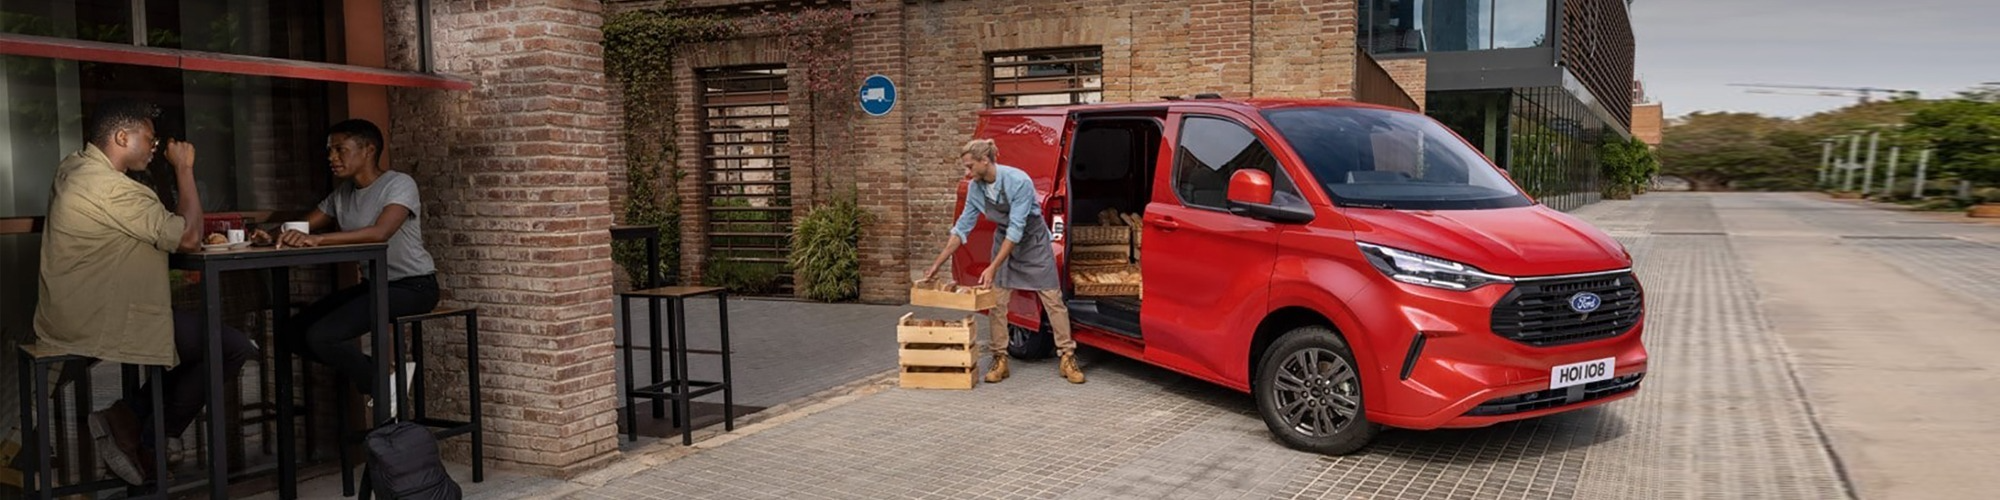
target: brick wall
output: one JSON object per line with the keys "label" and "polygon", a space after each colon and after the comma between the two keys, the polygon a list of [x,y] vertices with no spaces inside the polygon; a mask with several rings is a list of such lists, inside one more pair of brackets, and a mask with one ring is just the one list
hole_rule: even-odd
{"label": "brick wall", "polygon": [[[821,124],[820,129],[851,133],[854,159],[813,159],[823,153],[800,143],[814,130],[805,94],[793,91],[793,174],[799,207],[808,206],[809,187],[829,176],[851,176],[864,208],[876,217],[865,229],[862,244],[862,301],[902,302],[912,276],[931,260],[946,236],[961,170],[954,164],[958,147],[971,135],[986,98],[986,54],[997,51],[1078,46],[1101,46],[1105,102],[1153,101],[1161,96],[1216,92],[1228,97],[1351,97],[1355,59],[1354,0],[1180,0],[1134,3],[1111,0],[1020,0],[1009,2],[856,0],[850,7],[868,14],[857,29],[853,48],[859,73],[888,75],[898,86],[900,100],[891,115],[876,118],[857,113],[851,124]],[[768,34],[746,34],[743,40],[692,47],[677,73],[684,103],[693,97],[692,69],[725,65],[786,62],[784,54],[762,45]],[[683,276],[698,277],[703,247],[699,182],[683,182]],[[692,111],[681,112],[681,150],[692,151],[699,145]],[[613,1],[613,10],[667,7],[672,1]],[[696,0],[677,4],[697,8],[759,2]],[[820,105],[853,105],[849,94],[821,96]],[[698,173],[699,160],[683,154],[678,168]]]}
{"label": "brick wall", "polygon": [[[608,157],[619,149],[602,66],[600,2],[585,0],[518,1],[451,1],[434,3],[434,58],[441,71],[473,79],[476,88],[461,92],[403,89],[392,91],[394,168],[413,174],[424,189],[427,245],[437,261],[447,304],[482,307],[481,345],[488,457],[505,467],[564,477],[600,464],[615,454],[617,426],[613,344]],[[389,1],[390,66],[403,69],[416,68],[415,21],[410,0]],[[463,343],[453,329],[437,328],[431,349],[455,366]],[[443,375],[433,382],[432,394],[454,395],[464,387]],[[465,413],[462,400],[442,402],[445,416]],[[450,454],[463,456],[462,440],[445,442]]]}
{"label": "brick wall", "polygon": [[1418,105],[1420,109],[1426,109],[1427,79],[1427,60],[1420,58],[1395,59],[1379,60],[1377,61],[1389,74]]}
{"label": "brick wall", "polygon": [[1653,103],[1632,105],[1632,135],[1649,145],[1656,147],[1660,145],[1663,137],[1664,117],[1663,103]]}
{"label": "brick wall", "polygon": [[[1022,0],[1010,2],[918,2],[904,7],[908,76],[896,82],[908,92],[891,119],[902,114],[907,125],[902,158],[908,165],[905,224],[908,228],[906,257],[899,263],[888,258],[863,265],[892,265],[889,269],[864,267],[864,297],[895,302],[906,298],[907,279],[937,254],[949,228],[960,171],[954,162],[959,146],[972,134],[985,98],[985,53],[996,51],[1069,46],[1102,46],[1105,102],[1155,101],[1161,96],[1215,92],[1229,98],[1264,97],[1348,98],[1353,74],[1354,3],[1350,1],[1259,0],[1255,2],[1188,0],[1134,4],[1107,0]],[[867,277],[875,277],[880,285],[871,287]]]}

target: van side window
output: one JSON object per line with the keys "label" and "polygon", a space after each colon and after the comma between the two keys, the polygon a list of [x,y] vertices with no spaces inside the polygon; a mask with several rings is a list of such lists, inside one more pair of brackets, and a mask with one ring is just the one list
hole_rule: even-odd
{"label": "van side window", "polygon": [[1176,150],[1174,181],[1175,190],[1185,205],[1218,209],[1227,208],[1227,189],[1230,177],[1239,169],[1248,168],[1264,171],[1272,176],[1275,194],[1296,195],[1296,188],[1268,149],[1246,128],[1229,120],[1211,117],[1188,117],[1183,122]]}

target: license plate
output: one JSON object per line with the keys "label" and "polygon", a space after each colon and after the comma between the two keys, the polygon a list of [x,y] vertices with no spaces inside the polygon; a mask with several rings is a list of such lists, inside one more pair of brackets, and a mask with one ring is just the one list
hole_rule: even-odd
{"label": "license plate", "polygon": [[1551,376],[1550,389],[1557,389],[1592,382],[1611,379],[1613,375],[1615,358],[1605,358],[1594,360],[1557,366],[1551,369]]}

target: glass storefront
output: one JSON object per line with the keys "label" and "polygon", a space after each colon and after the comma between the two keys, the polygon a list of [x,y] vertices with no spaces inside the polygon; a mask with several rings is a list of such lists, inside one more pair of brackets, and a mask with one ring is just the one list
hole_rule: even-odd
{"label": "glass storefront", "polygon": [[1550,0],[1363,0],[1361,8],[1361,40],[1372,54],[1468,51],[1549,46],[1549,37],[1551,4]]}
{"label": "glass storefront", "polygon": [[[0,217],[45,216],[48,192],[56,164],[66,155],[84,147],[85,117],[96,103],[116,97],[134,97],[154,103],[163,111],[155,121],[158,137],[188,141],[197,148],[197,185],[206,211],[310,209],[313,195],[326,192],[328,177],[325,167],[323,130],[329,122],[327,94],[339,85],[310,81],[186,71],[173,69],[0,55],[0,90],[10,103],[0,122]],[[158,153],[148,172],[137,175],[160,189],[164,199],[172,206],[171,169]]]}
{"label": "glass storefront", "polygon": [[1427,95],[1429,114],[1441,121],[1491,158],[1531,195],[1554,208],[1568,210],[1598,200],[1600,191],[1599,170],[1599,149],[1608,134],[1615,134],[1587,105],[1560,88],[1547,87],[1492,91],[1432,92]]}
{"label": "glass storefront", "polygon": [[[324,0],[89,0],[0,1],[0,33],[133,45],[136,23],[143,22],[144,46],[321,62],[328,62],[325,39],[327,19],[340,14]],[[140,4],[144,19],[134,19],[134,4]]]}

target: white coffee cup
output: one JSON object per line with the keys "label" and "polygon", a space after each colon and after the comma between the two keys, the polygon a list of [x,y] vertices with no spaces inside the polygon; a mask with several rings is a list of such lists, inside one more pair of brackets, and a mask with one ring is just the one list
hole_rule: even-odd
{"label": "white coffee cup", "polygon": [[304,234],[310,234],[310,227],[308,222],[302,221],[294,221],[292,222],[285,222],[282,227],[282,232],[290,232],[295,231]]}
{"label": "white coffee cup", "polygon": [[245,232],[241,229],[229,229],[227,232],[227,240],[231,243],[240,243],[245,241]]}

